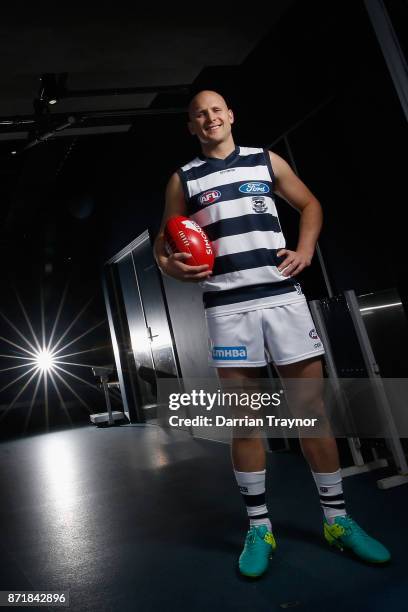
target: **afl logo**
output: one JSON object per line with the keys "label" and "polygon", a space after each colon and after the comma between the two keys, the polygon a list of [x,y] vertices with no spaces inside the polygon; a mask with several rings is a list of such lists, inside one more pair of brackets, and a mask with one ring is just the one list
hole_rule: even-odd
{"label": "afl logo", "polygon": [[263,196],[256,196],[252,198],[252,207],[255,213],[265,213],[267,210],[267,205]]}
{"label": "afl logo", "polygon": [[217,190],[210,190],[212,191],[207,191],[202,194],[199,198],[199,203],[202,205],[206,205],[211,204],[218,200],[221,196],[221,192]]}
{"label": "afl logo", "polygon": [[310,338],[314,339],[318,339],[318,337],[317,333],[315,329],[312,329],[309,333]]}
{"label": "afl logo", "polygon": [[268,185],[264,183],[260,182],[250,182],[244,184],[239,187],[239,191],[242,193],[269,193],[270,190]]}

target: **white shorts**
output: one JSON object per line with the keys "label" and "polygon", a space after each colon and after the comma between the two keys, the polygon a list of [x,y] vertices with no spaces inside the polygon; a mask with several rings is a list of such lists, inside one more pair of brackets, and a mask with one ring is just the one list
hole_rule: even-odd
{"label": "white shorts", "polygon": [[324,354],[323,344],[316,331],[306,299],[293,303],[242,312],[208,317],[206,318],[209,337],[209,365],[216,367],[248,367],[263,366],[270,361],[277,365],[286,365]]}

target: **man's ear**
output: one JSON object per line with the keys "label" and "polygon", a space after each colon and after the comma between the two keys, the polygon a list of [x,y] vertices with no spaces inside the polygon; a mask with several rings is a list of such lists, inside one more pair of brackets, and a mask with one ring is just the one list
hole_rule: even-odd
{"label": "man's ear", "polygon": [[194,136],[195,134],[195,132],[193,124],[190,120],[187,124],[189,132],[190,132],[190,134]]}
{"label": "man's ear", "polygon": [[234,115],[232,110],[230,109],[228,109],[228,113],[230,121],[230,124],[233,124],[234,122]]}

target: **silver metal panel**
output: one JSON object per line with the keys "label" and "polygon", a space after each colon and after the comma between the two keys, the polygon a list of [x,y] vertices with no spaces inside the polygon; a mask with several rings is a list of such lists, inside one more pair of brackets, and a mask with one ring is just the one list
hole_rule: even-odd
{"label": "silver metal panel", "polygon": [[144,315],[139,293],[132,255],[130,253],[125,256],[116,264],[120,280],[123,299],[125,307],[131,342],[131,350],[134,358],[135,370],[138,380],[138,385],[141,397],[142,405],[155,404],[156,398],[155,387],[156,383],[154,375],[151,383],[146,376],[143,376],[143,372],[149,372],[154,374],[154,369],[150,346],[147,336]]}
{"label": "silver metal panel", "polygon": [[111,305],[107,285],[107,280],[104,276],[102,280],[103,286],[103,290],[108,319],[109,326],[113,350],[118,376],[121,392],[121,394],[124,410],[128,418],[130,418],[129,411],[126,388],[122,370],[119,349],[112,313]]}
{"label": "silver metal panel", "polygon": [[[317,332],[323,343],[325,350],[324,358],[328,375],[339,399],[343,414],[347,412],[347,399],[341,392],[341,387],[328,332],[325,324],[320,301],[313,299],[309,304],[316,328]],[[359,438],[355,437],[349,437],[348,442],[349,447],[355,466],[361,468],[364,464],[364,460],[361,451],[361,446]],[[346,473],[343,468],[343,477]],[[353,473],[358,473],[356,472],[354,469]]]}
{"label": "silver metal panel", "polygon": [[132,254],[141,302],[143,307],[146,340],[149,344],[156,376],[178,376],[176,361],[173,347],[173,343],[161,288],[160,280],[153,254],[150,241],[144,241],[132,251]]}
{"label": "silver metal panel", "polygon": [[386,419],[389,433],[389,438],[387,438],[387,442],[392,453],[399,472],[403,474],[408,473],[408,466],[403,447],[402,447],[398,432],[393,415],[393,411],[386,393],[380,372],[360,310],[356,295],[352,289],[344,292],[350,312],[360,344],[368,375],[369,378],[373,380],[378,404],[376,408],[382,412]]}
{"label": "silver metal panel", "polygon": [[136,238],[122,249],[113,257],[107,261],[108,266],[110,264],[117,263],[124,257],[133,251],[137,247],[145,242],[150,240],[148,230],[146,230]]}
{"label": "silver metal panel", "polygon": [[181,372],[184,379],[193,378],[217,378],[216,369],[208,365],[208,338],[201,289],[196,283],[184,283],[163,275],[163,282],[165,291],[180,364]]}

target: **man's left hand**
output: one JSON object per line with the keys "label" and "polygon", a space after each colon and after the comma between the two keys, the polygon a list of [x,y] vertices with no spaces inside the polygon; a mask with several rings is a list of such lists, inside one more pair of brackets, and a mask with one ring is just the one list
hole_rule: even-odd
{"label": "man's left hand", "polygon": [[280,257],[285,256],[285,258],[279,266],[278,271],[282,273],[284,277],[294,276],[298,274],[305,268],[311,265],[312,257],[308,254],[302,251],[293,251],[286,249],[281,249],[276,253]]}

